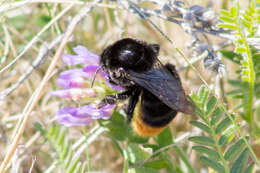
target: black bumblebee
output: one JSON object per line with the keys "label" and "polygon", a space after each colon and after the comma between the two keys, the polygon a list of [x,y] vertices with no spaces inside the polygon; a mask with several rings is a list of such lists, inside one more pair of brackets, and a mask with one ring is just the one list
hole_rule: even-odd
{"label": "black bumblebee", "polygon": [[160,47],[158,44],[149,44],[145,42],[129,38],[124,38],[107,47],[101,54],[100,63],[101,68],[108,74],[109,82],[113,84],[118,85],[126,89],[124,91],[114,95],[109,95],[104,98],[99,105],[99,108],[107,104],[115,104],[117,100],[124,100],[129,98],[129,102],[126,111],[128,121],[131,121],[137,134],[141,136],[150,136],[155,135],[162,131],[172,119],[176,116],[177,112],[182,112],[188,114],[192,114],[193,112],[192,108],[186,96],[181,84],[180,78],[174,66],[170,64],[163,65],[157,58]]}

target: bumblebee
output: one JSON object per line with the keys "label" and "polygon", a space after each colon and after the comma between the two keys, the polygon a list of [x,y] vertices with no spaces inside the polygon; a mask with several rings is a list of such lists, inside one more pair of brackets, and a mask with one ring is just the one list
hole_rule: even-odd
{"label": "bumblebee", "polygon": [[181,81],[174,65],[170,64],[163,65],[157,57],[159,52],[160,46],[157,44],[149,44],[143,41],[137,40],[130,38],[124,38],[105,48],[100,57],[100,66],[108,75],[109,82],[113,84],[118,85],[125,89],[123,92],[107,96],[100,102],[99,107],[102,107],[107,104],[115,104],[117,100],[124,100],[129,99],[125,112],[126,112],[128,122],[132,122],[132,124],[136,133],[141,136],[151,136],[156,135],[162,131],[171,121],[176,116],[179,111],[188,114],[192,114],[193,110],[182,87]]}

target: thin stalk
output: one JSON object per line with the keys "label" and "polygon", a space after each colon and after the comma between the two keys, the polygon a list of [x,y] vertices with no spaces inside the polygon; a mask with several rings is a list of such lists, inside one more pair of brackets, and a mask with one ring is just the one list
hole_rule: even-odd
{"label": "thin stalk", "polygon": [[254,92],[255,76],[253,62],[252,56],[248,45],[246,39],[244,43],[245,44],[247,57],[248,58],[249,68],[249,73],[250,77],[249,84],[249,91],[248,95],[249,93],[248,108],[248,112],[247,112],[249,120],[248,118],[248,120],[251,125],[252,125],[253,121],[253,104]]}
{"label": "thin stalk", "polygon": [[[189,173],[196,173],[196,172],[187,158],[183,151],[178,145],[174,145],[173,147],[178,154],[178,155],[182,160],[187,167],[189,171]],[[175,141],[173,141],[173,144],[175,144]]]}
{"label": "thin stalk", "polygon": [[233,125],[234,123],[235,129],[239,134],[243,140],[246,144],[248,148],[256,162],[259,167],[260,165],[260,164],[259,160],[254,151],[251,145],[250,145],[245,137],[241,131],[239,126],[235,121],[231,115],[231,113],[229,113],[225,106],[222,104],[220,100],[218,100],[218,101],[220,108],[224,110],[224,111],[232,122]]}
{"label": "thin stalk", "polygon": [[123,152],[124,159],[123,172],[124,173],[128,173],[129,166],[128,161],[128,157],[125,149]]}
{"label": "thin stalk", "polygon": [[216,134],[215,133],[214,128],[213,130],[211,125],[210,127],[211,131],[211,134],[215,143],[215,146],[220,157],[222,163],[224,167],[225,173],[229,173],[230,172],[229,169],[228,164],[225,159],[222,151],[221,148],[218,143],[218,139]]}

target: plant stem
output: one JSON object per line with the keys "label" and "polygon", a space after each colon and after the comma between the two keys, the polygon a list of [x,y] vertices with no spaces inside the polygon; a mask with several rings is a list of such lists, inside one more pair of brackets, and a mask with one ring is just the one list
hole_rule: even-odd
{"label": "plant stem", "polygon": [[246,50],[249,66],[250,74],[249,72],[250,77],[249,84],[249,93],[248,108],[248,112],[247,112],[249,120],[248,118],[248,120],[251,125],[252,125],[253,121],[253,106],[254,90],[254,86],[255,78],[253,62],[252,56],[248,45],[246,39],[244,43],[245,44]]}
{"label": "plant stem", "polygon": [[229,169],[228,164],[225,159],[223,155],[223,153],[220,146],[219,147],[217,136],[215,133],[215,131],[211,125],[210,127],[212,136],[215,143],[215,146],[220,157],[222,163],[224,167],[225,173],[229,173],[230,172]]}
{"label": "plant stem", "polygon": [[[187,167],[189,171],[189,173],[196,173],[196,172],[192,166],[184,153],[180,147],[176,144],[176,145],[173,146],[173,147],[180,157],[184,163]],[[175,144],[175,142],[173,139],[173,144]]]}
{"label": "plant stem", "polygon": [[[249,71],[249,79],[248,81],[249,85],[248,100],[247,105],[245,110],[247,110],[246,115],[246,119],[252,128],[253,118],[253,106],[254,90],[255,76],[254,69],[253,60],[249,46],[245,37],[242,31],[242,29],[240,23],[240,17],[239,19],[240,14],[238,13],[241,11],[238,11],[236,19],[236,24],[239,37],[240,36],[242,43],[243,43],[246,50],[246,55],[242,55],[248,63]],[[237,7],[239,10],[239,5],[237,2]]]}

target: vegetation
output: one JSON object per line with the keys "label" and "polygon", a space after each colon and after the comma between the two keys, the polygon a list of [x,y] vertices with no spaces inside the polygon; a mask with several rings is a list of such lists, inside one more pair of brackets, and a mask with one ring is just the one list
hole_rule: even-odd
{"label": "vegetation", "polygon": [[[220,1],[167,1],[145,0],[141,1],[125,0],[116,1],[52,0],[15,0],[9,1],[5,0],[0,3],[0,148],[0,172],[58,172],[79,173],[95,171],[133,173],[155,173],[159,172],[182,173],[216,172],[221,173],[248,173],[260,171],[260,143],[259,139],[260,133],[260,0]],[[119,102],[114,106],[97,111],[93,106],[108,94],[116,93],[121,89],[107,84],[105,74],[98,76],[92,89],[91,84],[94,72],[87,66],[98,66],[98,55],[110,44],[124,37],[129,37],[160,44],[159,58],[163,63],[170,62],[176,66],[187,94],[194,107],[195,115],[185,115],[181,113],[157,136],[146,138],[141,137],[134,133],[131,124],[127,123],[123,108],[124,102]],[[84,110],[84,114],[82,118],[79,110]]]}

